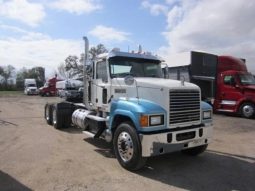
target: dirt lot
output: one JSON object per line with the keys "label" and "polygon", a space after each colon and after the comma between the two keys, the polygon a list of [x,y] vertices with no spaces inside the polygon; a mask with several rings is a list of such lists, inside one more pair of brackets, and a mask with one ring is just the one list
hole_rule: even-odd
{"label": "dirt lot", "polygon": [[102,190],[138,190],[142,191],[155,190],[192,190],[197,191],[214,190],[255,190],[255,120],[249,120],[240,118],[221,115],[214,115],[214,141],[205,153],[198,157],[183,156],[180,152],[149,159],[147,167],[142,171],[135,173],[124,170],[118,163],[111,152],[109,145],[106,145],[104,141],[89,139],[77,129],[72,128],[60,131],[46,124],[43,117],[43,109],[46,102],[56,101],[58,98],[42,98],[38,96],[30,96],[18,95],[12,96],[4,95],[0,96],[0,190],[91,190],[95,191]]}

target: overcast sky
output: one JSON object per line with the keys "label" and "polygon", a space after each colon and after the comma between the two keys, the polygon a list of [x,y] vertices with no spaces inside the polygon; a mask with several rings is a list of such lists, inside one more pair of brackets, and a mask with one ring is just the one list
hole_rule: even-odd
{"label": "overcast sky", "polygon": [[248,69],[255,74],[255,0],[157,0],[130,0],[126,1],[120,0],[20,0],[0,0],[0,65],[6,65],[10,64],[14,66],[18,69],[22,67],[30,68],[36,66],[41,66],[46,68],[47,75],[53,75],[55,68],[70,54],[80,55],[84,50],[82,36],[87,35],[92,46],[102,42],[109,49],[116,47],[120,47],[122,51],[133,50],[137,50],[138,43],[142,45],[144,50],[152,52],[161,56],[171,65],[171,61],[167,59],[168,55],[173,53],[194,50],[200,50],[221,55],[231,55],[247,59]]}

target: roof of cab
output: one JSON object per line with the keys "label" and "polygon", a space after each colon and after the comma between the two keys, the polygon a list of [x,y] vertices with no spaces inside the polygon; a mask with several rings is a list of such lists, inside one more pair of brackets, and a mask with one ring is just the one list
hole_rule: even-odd
{"label": "roof of cab", "polygon": [[133,53],[125,52],[116,51],[112,51],[108,53],[104,53],[97,56],[98,59],[108,59],[114,57],[124,57],[145,59],[158,61],[162,61],[162,59],[161,59],[157,56],[151,55],[151,54],[135,53],[131,52]]}

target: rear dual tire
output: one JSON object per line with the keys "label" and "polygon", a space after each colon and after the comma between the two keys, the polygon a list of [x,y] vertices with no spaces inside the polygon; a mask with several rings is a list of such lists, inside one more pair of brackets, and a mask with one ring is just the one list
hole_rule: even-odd
{"label": "rear dual tire", "polygon": [[48,102],[45,106],[44,116],[46,121],[48,125],[52,125],[52,116],[53,118],[52,114],[52,110],[53,104],[48,104]]}
{"label": "rear dual tire", "polygon": [[71,124],[71,116],[73,111],[71,105],[63,102],[64,103],[52,104],[46,104],[45,107],[45,118],[47,122],[49,125],[53,125],[56,129],[68,128]]}

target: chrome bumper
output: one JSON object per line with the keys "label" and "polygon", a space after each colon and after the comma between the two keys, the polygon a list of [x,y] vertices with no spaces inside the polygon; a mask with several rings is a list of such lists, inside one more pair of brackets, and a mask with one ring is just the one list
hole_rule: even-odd
{"label": "chrome bumper", "polygon": [[[196,128],[177,131],[163,133],[153,134],[139,134],[142,148],[142,156],[145,157],[155,156],[158,155],[172,152],[182,150],[189,148],[207,144],[211,142],[213,130],[213,126],[211,124],[203,127],[200,127]],[[177,135],[179,135],[183,133],[190,133],[194,132],[195,133],[195,137],[194,138],[180,141],[177,140]],[[199,129],[203,129],[203,135],[199,137]],[[169,136],[171,137],[171,141],[169,140]]]}

